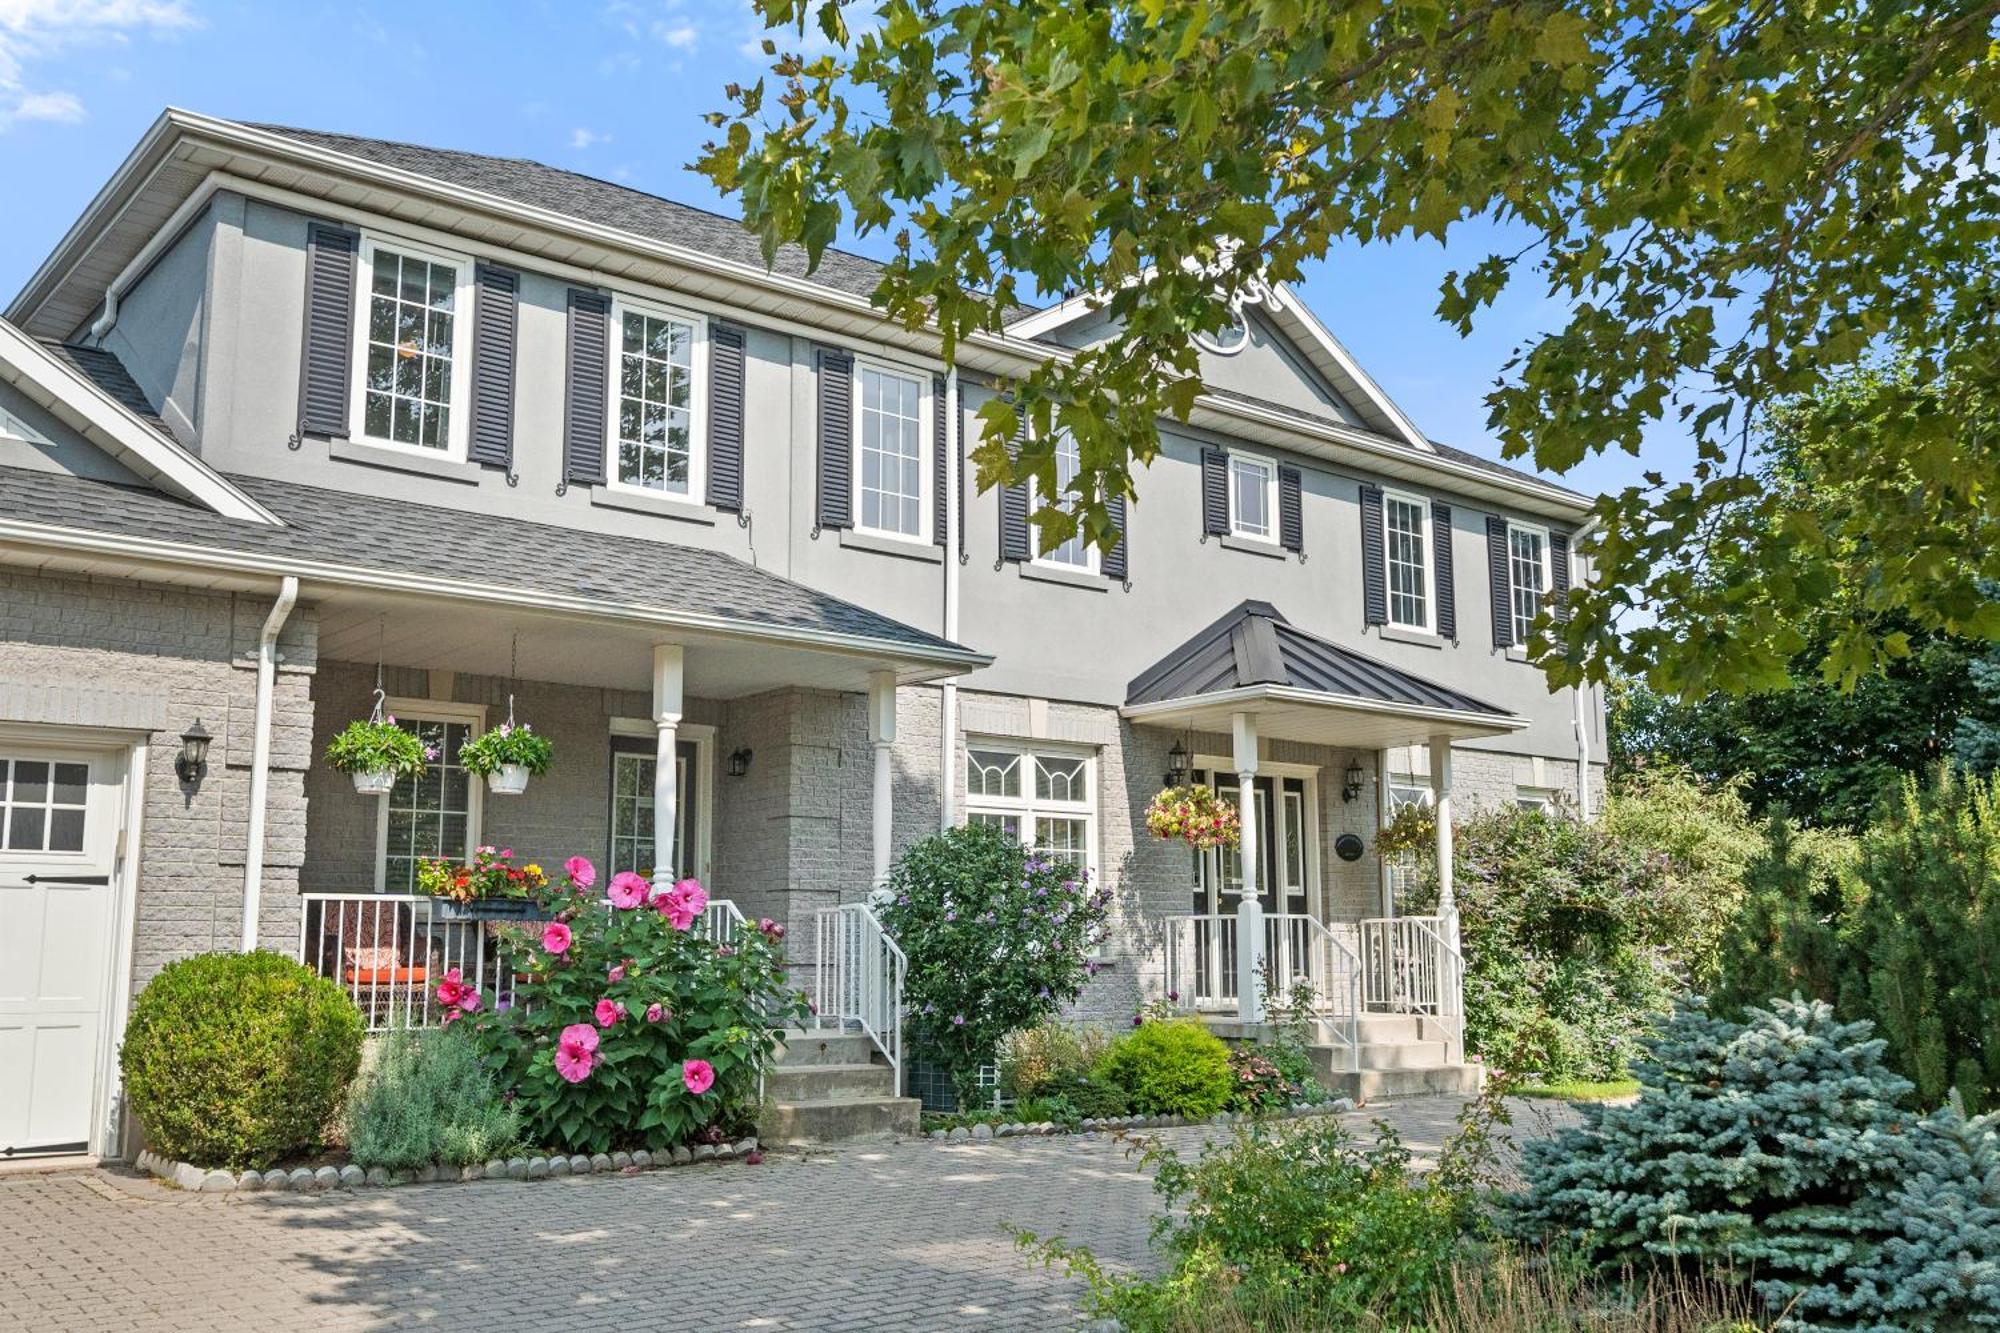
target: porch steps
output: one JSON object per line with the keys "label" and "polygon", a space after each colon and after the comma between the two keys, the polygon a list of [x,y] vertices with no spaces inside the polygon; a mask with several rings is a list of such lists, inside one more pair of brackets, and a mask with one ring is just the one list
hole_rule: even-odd
{"label": "porch steps", "polygon": [[[1349,1048],[1343,1043],[1327,1039],[1309,1047],[1323,1085],[1336,1095],[1362,1103],[1420,1096],[1476,1093],[1483,1082],[1483,1068],[1476,1064],[1447,1064],[1447,1046],[1435,1025],[1413,1014],[1367,1014],[1358,1018],[1359,1070],[1352,1068]],[[1263,1025],[1246,1024],[1232,1017],[1210,1015],[1205,1021],[1216,1034],[1231,1042],[1255,1041],[1269,1033]]]}
{"label": "porch steps", "polygon": [[880,1058],[868,1036],[858,1032],[789,1029],[766,1086],[767,1102],[759,1125],[760,1137],[773,1144],[819,1144],[869,1138],[912,1137],[918,1132],[920,1101],[895,1095],[895,1072]]}

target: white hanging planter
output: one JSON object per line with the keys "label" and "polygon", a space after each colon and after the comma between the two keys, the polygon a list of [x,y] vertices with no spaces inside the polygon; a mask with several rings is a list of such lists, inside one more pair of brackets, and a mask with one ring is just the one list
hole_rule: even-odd
{"label": "white hanging planter", "polygon": [[524,792],[530,777],[528,767],[520,764],[504,764],[486,776],[489,791],[497,795],[518,795]]}
{"label": "white hanging planter", "polygon": [[351,778],[356,792],[363,796],[380,796],[389,793],[395,784],[397,774],[391,770],[352,771]]}

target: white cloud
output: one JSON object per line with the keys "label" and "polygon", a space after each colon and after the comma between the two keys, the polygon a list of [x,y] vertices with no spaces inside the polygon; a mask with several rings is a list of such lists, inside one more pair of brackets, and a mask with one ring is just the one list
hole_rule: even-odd
{"label": "white cloud", "polygon": [[580,127],[571,131],[570,148],[580,150],[590,149],[594,145],[611,142],[611,134],[603,133]]}
{"label": "white cloud", "polygon": [[697,25],[683,19],[656,21],[651,28],[652,35],[673,50],[690,51],[698,44],[700,33]]}
{"label": "white cloud", "polygon": [[67,123],[81,120],[86,113],[81,99],[71,91],[47,87],[34,75],[35,67],[68,47],[98,43],[126,43],[136,34],[157,35],[198,26],[185,0],[0,0],[0,133],[13,124],[33,121]]}

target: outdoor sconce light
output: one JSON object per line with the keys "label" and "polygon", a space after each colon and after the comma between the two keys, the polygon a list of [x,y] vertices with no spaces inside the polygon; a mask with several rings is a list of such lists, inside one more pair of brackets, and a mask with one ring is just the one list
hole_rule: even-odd
{"label": "outdoor sconce light", "polygon": [[745,776],[753,758],[753,751],[748,748],[740,748],[729,754],[726,771],[729,777],[738,778]]}
{"label": "outdoor sconce light", "polygon": [[1351,762],[1345,771],[1342,792],[1343,802],[1350,803],[1356,799],[1363,789],[1365,777],[1362,767],[1357,760]]}
{"label": "outdoor sconce light", "polygon": [[1168,787],[1177,787],[1185,784],[1190,774],[1190,754],[1180,741],[1176,740],[1170,750],[1168,756],[1168,767],[1163,779],[1163,784]]}
{"label": "outdoor sconce light", "polygon": [[174,762],[175,771],[181,782],[191,786],[199,783],[207,771],[207,755],[212,737],[197,718],[188,731],[181,734],[182,747]]}

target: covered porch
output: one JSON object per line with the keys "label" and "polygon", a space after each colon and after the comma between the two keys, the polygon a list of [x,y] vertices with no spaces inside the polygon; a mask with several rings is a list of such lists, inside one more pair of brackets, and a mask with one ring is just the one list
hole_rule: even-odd
{"label": "covered porch", "polygon": [[[1239,606],[1131,682],[1123,714],[1135,726],[1223,739],[1226,754],[1192,755],[1191,769],[1235,800],[1240,814],[1240,844],[1235,850],[1196,855],[1191,911],[1165,921],[1164,983],[1169,994],[1225,1031],[1252,1036],[1278,1007],[1307,1010],[1337,1070],[1357,1071],[1408,1059],[1404,1036],[1433,1048],[1447,1066],[1463,1064],[1463,974],[1451,877],[1452,749],[1454,742],[1510,734],[1527,720],[1293,627],[1268,603],[1251,601]],[[1292,843],[1317,838],[1328,809],[1294,793],[1290,766],[1270,763],[1273,741],[1379,754],[1407,745],[1427,747],[1440,876],[1438,909],[1427,916],[1398,916],[1385,896],[1382,915],[1335,921],[1296,888]],[[1338,854],[1373,857],[1374,847],[1357,840]],[[1293,825],[1310,823],[1305,840]],[[1269,841],[1285,838],[1284,854]]]}

